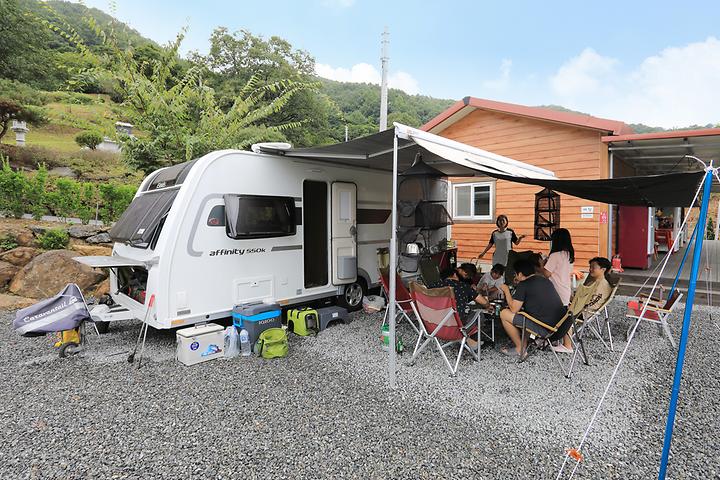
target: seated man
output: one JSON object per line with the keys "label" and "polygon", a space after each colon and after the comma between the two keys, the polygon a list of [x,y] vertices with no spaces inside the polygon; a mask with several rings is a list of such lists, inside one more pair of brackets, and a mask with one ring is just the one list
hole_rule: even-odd
{"label": "seated man", "polygon": [[611,277],[612,273],[611,261],[603,257],[595,257],[589,261],[589,275],[585,280],[577,289],[573,297],[569,308],[572,313],[578,317],[583,311],[594,313],[608,299],[612,292],[614,284],[618,282],[617,278]]}
{"label": "seated man", "polygon": [[484,294],[487,298],[492,300],[503,298],[503,294],[500,288],[504,281],[505,266],[501,264],[495,264],[492,268],[490,272],[484,274],[481,278],[478,284],[478,291]]}
{"label": "seated man", "polygon": [[[531,260],[521,259],[516,262],[514,266],[518,283],[515,293],[511,295],[507,285],[502,285],[501,288],[508,302],[508,308],[502,310],[500,316],[503,327],[513,343],[512,347],[508,346],[501,349],[501,353],[510,356],[519,356],[526,346],[521,344],[521,331],[525,318],[519,313],[522,311],[543,323],[554,327],[565,315],[566,309],[550,280],[536,273],[535,265]],[[539,333],[550,333],[540,325],[532,323],[533,330]],[[524,340],[527,342],[527,335]]]}
{"label": "seated man", "polygon": [[[473,301],[479,305],[487,308],[490,304],[487,298],[477,293],[472,286],[472,281],[477,271],[475,265],[471,263],[463,263],[453,271],[450,275],[443,279],[428,286],[430,288],[435,288],[449,286],[453,288],[454,293],[459,315],[463,322],[466,323],[472,318],[469,314],[469,303]],[[473,350],[477,350],[477,341],[474,339],[469,339],[468,344]]]}

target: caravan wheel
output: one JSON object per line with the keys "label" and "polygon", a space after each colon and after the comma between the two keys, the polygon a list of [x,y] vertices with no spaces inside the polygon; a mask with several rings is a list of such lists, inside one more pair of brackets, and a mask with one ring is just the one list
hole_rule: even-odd
{"label": "caravan wheel", "polygon": [[338,304],[349,311],[356,311],[362,307],[362,300],[367,292],[367,287],[363,279],[358,278],[356,282],[346,285],[342,295],[338,296]]}

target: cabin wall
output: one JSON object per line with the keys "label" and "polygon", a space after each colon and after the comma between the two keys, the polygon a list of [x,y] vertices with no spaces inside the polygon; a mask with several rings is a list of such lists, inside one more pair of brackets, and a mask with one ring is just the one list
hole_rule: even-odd
{"label": "cabin wall", "polygon": [[[442,131],[439,135],[524,162],[551,170],[561,179],[592,179],[607,178],[609,174],[609,163],[607,146],[602,143],[600,131],[555,124],[550,122],[482,110],[475,111]],[[586,269],[589,259],[598,255],[605,255],[607,246],[607,224],[601,224],[601,213],[608,211],[607,205],[561,194],[561,226],[570,230],[576,254],[576,266],[580,269]],[[534,195],[543,187],[524,185],[500,180],[496,182],[494,217],[502,213],[509,217],[510,225],[518,234],[528,235],[516,249],[549,252],[549,242],[533,241],[534,211]],[[452,238],[458,241],[460,259],[469,259],[477,256],[487,244],[491,233],[495,229],[494,221],[466,221],[456,220],[452,228]],[[593,206],[592,218],[581,218],[582,206]],[[479,181],[478,178],[453,178],[453,183]],[[491,251],[486,256],[487,261],[491,261]]]}

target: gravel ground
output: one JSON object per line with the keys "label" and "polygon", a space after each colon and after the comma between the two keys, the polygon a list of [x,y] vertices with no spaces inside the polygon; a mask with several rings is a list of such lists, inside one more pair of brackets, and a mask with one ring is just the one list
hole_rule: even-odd
{"label": "gravel ground", "polygon": [[[333,478],[555,478],[565,449],[578,443],[624,345],[626,326],[621,298],[612,307],[617,353],[606,352],[597,340],[588,340],[592,366],[578,365],[572,381],[562,376],[551,352],[538,352],[520,366],[491,348],[483,350],[479,364],[463,358],[457,378],[450,378],[439,357],[429,350],[411,367],[409,354],[399,357],[398,389],[387,389],[386,358],[378,343],[380,315],[355,314],[353,324],[333,326],[315,338],[291,337],[291,354],[285,359],[238,358],[185,367],[174,362],[174,332],[149,331],[144,367],[138,371],[125,361],[140,326],[136,323],[115,324],[108,335],[90,337],[90,348],[72,359],[59,360],[48,338],[22,338],[10,331],[12,312],[0,312],[0,384],[0,439],[2,447],[0,478]],[[646,479],[656,477],[675,360],[674,351],[653,325],[642,324],[584,451],[585,459],[574,478]],[[691,333],[668,478],[719,478],[720,383],[715,339],[720,331],[720,310],[697,308]],[[415,340],[406,327],[398,329],[408,345]],[[672,325],[679,332],[679,318]]]}

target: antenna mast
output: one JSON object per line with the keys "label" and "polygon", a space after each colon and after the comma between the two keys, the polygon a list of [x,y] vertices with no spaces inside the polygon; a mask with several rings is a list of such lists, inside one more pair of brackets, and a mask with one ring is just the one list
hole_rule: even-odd
{"label": "antenna mast", "polygon": [[386,26],[382,35],[382,45],[381,68],[382,72],[381,91],[380,119],[379,124],[379,131],[381,132],[387,129],[388,96],[387,72],[388,66],[388,56],[387,49],[389,42],[389,34],[388,29]]}

